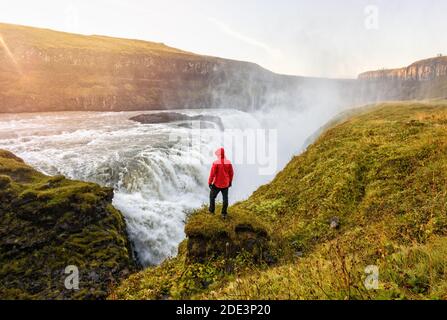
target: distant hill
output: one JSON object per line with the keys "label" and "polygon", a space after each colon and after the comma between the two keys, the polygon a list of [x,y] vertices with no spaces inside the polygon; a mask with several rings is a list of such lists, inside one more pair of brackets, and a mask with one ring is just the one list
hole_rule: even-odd
{"label": "distant hill", "polygon": [[163,44],[137,40],[122,39],[100,36],[86,36],[35,28],[5,24],[0,24],[0,98],[0,112],[8,112],[86,110],[109,111],[220,107],[228,107],[246,110],[284,102],[288,104],[300,103],[299,88],[306,83],[333,86],[337,81],[278,75],[251,63],[199,55],[169,47]]}
{"label": "distant hill", "polygon": [[432,58],[418,61],[407,67],[395,69],[387,69],[365,72],[359,75],[359,79],[374,80],[380,79],[401,80],[406,80],[427,81],[447,76],[447,56],[439,56]]}
{"label": "distant hill", "polygon": [[432,58],[419,61],[414,63],[407,67],[395,69],[386,69],[366,72],[359,75],[360,86],[362,95],[372,101],[395,100],[407,100],[422,99],[447,98],[447,57],[442,56]]}

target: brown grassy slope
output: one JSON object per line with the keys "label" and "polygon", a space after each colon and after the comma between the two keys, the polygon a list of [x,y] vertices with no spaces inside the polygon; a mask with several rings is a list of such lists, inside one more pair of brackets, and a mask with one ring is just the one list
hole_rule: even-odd
{"label": "brown grassy slope", "polygon": [[99,36],[86,36],[35,28],[4,24],[0,24],[0,35],[8,49],[0,43],[0,112],[53,111],[82,110],[115,111],[224,106],[242,109],[254,108],[263,105],[271,93],[284,95],[288,88],[297,84],[301,78],[277,75],[251,63],[223,59],[195,54],[172,48],[159,43]]}
{"label": "brown grassy slope", "polygon": [[43,49],[67,49],[92,50],[98,53],[105,52],[136,53],[146,53],[149,51],[160,54],[184,54],[196,56],[192,53],[169,47],[161,43],[128,39],[114,38],[110,37],[93,35],[91,36],[54,31],[49,29],[36,28],[18,25],[0,23],[0,33],[9,46],[14,47],[19,46],[26,43],[27,45],[39,47]]}

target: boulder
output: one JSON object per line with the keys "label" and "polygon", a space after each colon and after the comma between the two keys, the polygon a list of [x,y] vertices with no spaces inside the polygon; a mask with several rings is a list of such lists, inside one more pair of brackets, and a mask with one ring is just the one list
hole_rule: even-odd
{"label": "boulder", "polygon": [[188,122],[188,126],[193,127],[189,122],[198,121],[201,128],[203,123],[210,122],[216,124],[220,130],[223,130],[224,128],[223,124],[220,118],[216,116],[206,115],[199,115],[191,116],[184,114],[176,112],[158,112],[160,113],[142,114],[129,119],[143,124],[158,124],[162,123],[183,122]]}

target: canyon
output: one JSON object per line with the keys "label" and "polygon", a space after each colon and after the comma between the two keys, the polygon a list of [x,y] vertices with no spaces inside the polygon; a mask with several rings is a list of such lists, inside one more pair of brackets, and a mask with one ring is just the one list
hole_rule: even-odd
{"label": "canyon", "polygon": [[119,39],[100,36],[85,36],[34,28],[4,24],[0,24],[0,112],[77,111],[118,111],[229,107],[237,109],[249,110],[268,105],[270,98],[274,102],[295,100],[293,88],[299,87],[306,78],[278,75],[251,63],[198,55],[169,47],[163,44],[136,40]]}
{"label": "canyon", "polygon": [[412,81],[428,81],[437,79],[443,77],[447,77],[447,57],[440,55],[438,57],[422,60],[414,63],[407,67],[395,69],[387,69],[365,72],[359,75],[359,79],[364,80],[389,80]]}
{"label": "canyon", "polygon": [[386,100],[401,100],[443,98],[447,97],[447,57],[440,57],[424,60],[400,69],[371,71],[360,74],[358,79],[326,79],[276,74],[253,63],[200,55],[169,47],[161,43],[93,35],[89,36],[72,34],[43,29],[0,23],[0,113],[64,111],[123,111],[201,108],[231,108],[246,111],[275,108],[280,105],[301,108],[311,99],[318,96],[343,106],[363,104]]}
{"label": "canyon", "polygon": [[358,78],[359,87],[361,88],[361,96],[367,100],[377,102],[391,100],[411,100],[434,99],[445,99],[447,96],[447,57],[441,56],[423,60],[414,63],[407,67],[392,69],[370,71],[360,74]]}

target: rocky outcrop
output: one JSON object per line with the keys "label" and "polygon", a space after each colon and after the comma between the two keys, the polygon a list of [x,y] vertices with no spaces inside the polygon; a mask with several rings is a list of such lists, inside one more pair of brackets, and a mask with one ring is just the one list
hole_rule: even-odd
{"label": "rocky outcrop", "polygon": [[261,222],[258,219],[248,216],[245,212],[234,210],[227,220],[223,221],[221,218],[202,211],[197,212],[190,217],[185,227],[185,232],[187,237],[186,252],[186,256],[189,262],[203,262],[215,258],[233,258],[244,252],[250,254],[253,259],[268,263],[272,263],[276,260],[271,255],[271,246],[269,229]]}
{"label": "rocky outcrop", "polygon": [[438,57],[419,61],[414,63],[407,67],[396,69],[387,69],[374,71],[370,71],[360,74],[358,78],[361,80],[390,80],[413,81],[427,81],[436,79],[442,77],[447,77],[447,57],[441,56]]}
{"label": "rocky outcrop", "polygon": [[412,100],[435,99],[447,99],[447,57],[438,57],[420,61],[407,67],[398,69],[382,70],[366,72],[359,75],[358,80],[358,91],[362,101],[369,102],[376,102],[390,100]]}
{"label": "rocky outcrop", "polygon": [[[100,299],[106,297],[111,286],[130,273],[136,267],[133,261],[131,248],[127,237],[125,223],[121,213],[112,206],[113,189],[101,187],[95,184],[68,180],[61,176],[51,177],[43,175],[27,165],[19,158],[9,152],[0,150],[0,299]],[[67,279],[70,275],[75,275],[73,265],[79,273],[79,285],[75,287],[75,280]]]}
{"label": "rocky outcrop", "polygon": [[[158,113],[144,114],[130,118],[130,120],[144,124],[157,124],[161,123],[182,122],[180,125],[190,124],[192,122],[198,122],[200,128],[205,127],[205,122],[216,124],[219,129],[223,131],[224,127],[222,121],[220,117],[208,115],[201,115],[191,116],[184,114],[176,112],[162,112]],[[189,127],[193,127],[192,123]]]}

